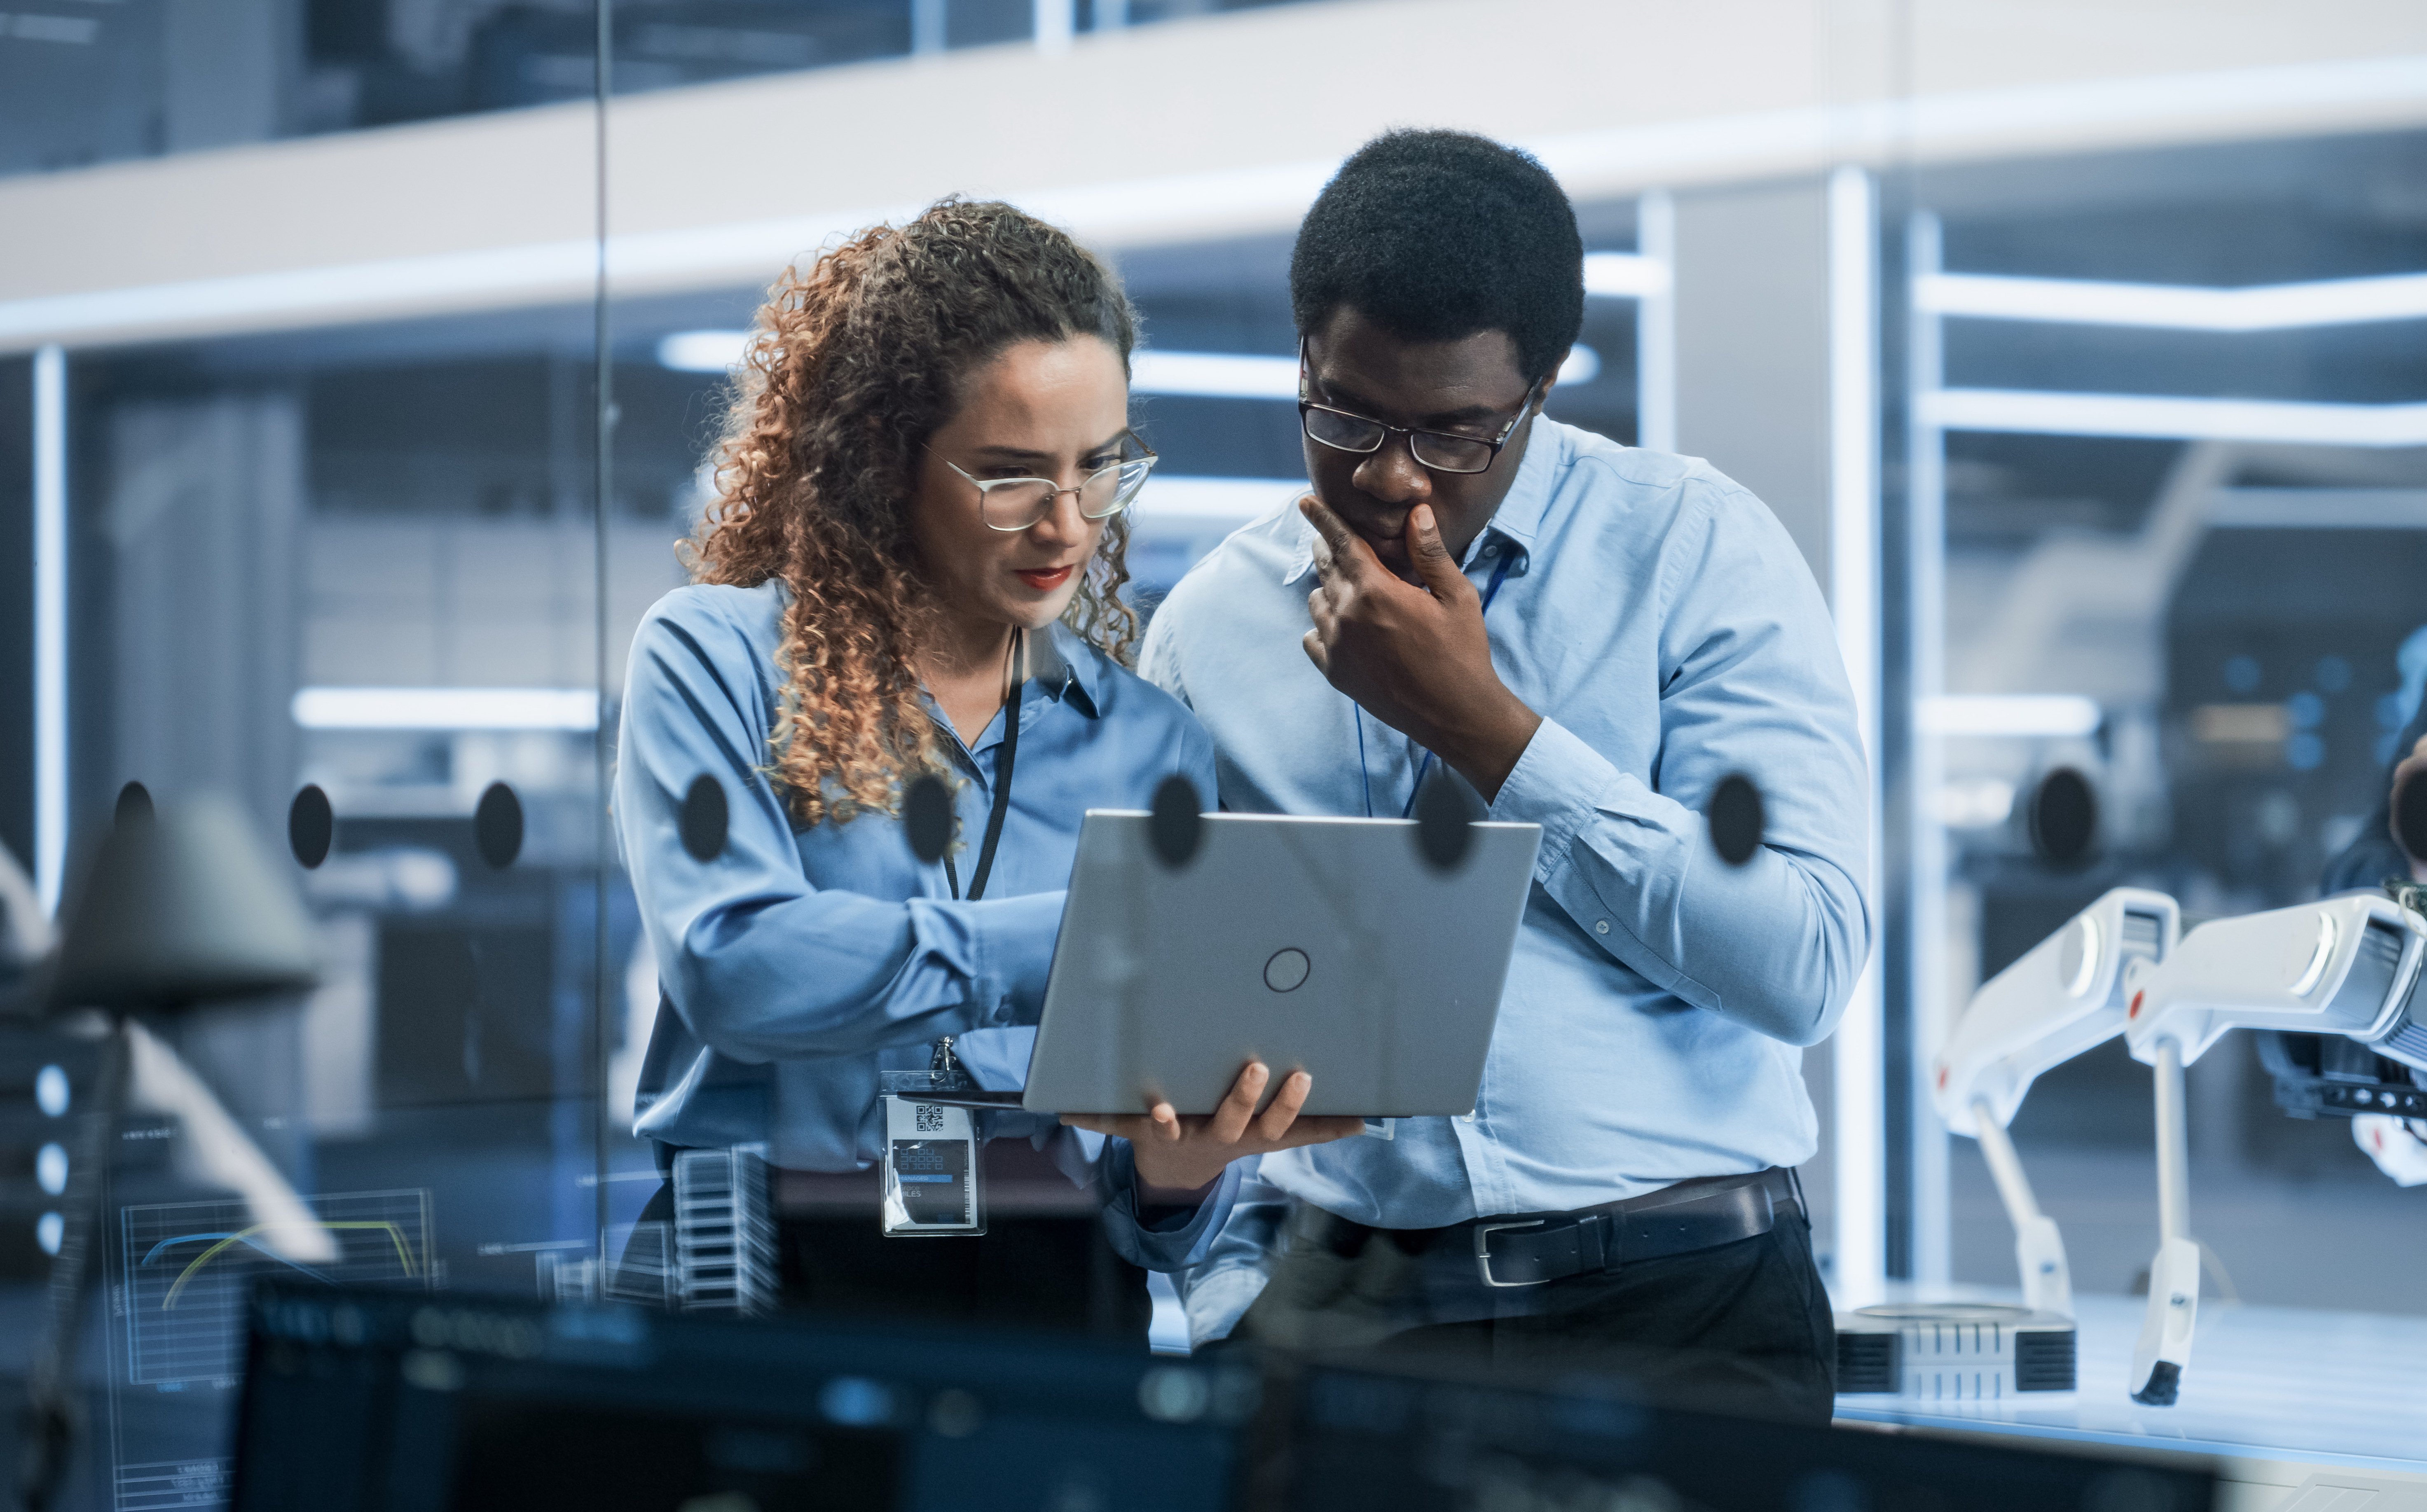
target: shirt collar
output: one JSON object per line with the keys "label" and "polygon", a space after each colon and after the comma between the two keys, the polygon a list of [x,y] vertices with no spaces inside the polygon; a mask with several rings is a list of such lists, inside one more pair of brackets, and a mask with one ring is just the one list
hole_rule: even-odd
{"label": "shirt collar", "polygon": [[[1058,621],[1042,631],[1027,635],[1028,682],[1034,682],[1047,697],[1070,706],[1089,718],[1101,717],[1097,679],[1101,674],[1083,638]],[[930,719],[946,734],[955,733],[931,693],[921,693]],[[1002,740],[1002,724],[998,722],[989,724],[993,734],[984,738],[969,751],[972,756]]]}
{"label": "shirt collar", "polygon": [[[1515,479],[1498,510],[1470,545],[1462,570],[1470,570],[1487,544],[1495,535],[1509,543],[1516,554],[1511,575],[1523,576],[1528,568],[1532,548],[1543,523],[1567,450],[1565,429],[1539,415],[1527,428],[1525,447]],[[1286,586],[1312,574],[1315,528],[1292,505],[1299,519],[1296,545],[1282,581]]]}
{"label": "shirt collar", "polygon": [[1069,702],[1075,692],[1075,707],[1090,717],[1100,717],[1099,691],[1097,679],[1101,675],[1089,646],[1078,633],[1058,621],[1027,638],[1029,678],[1056,702]]}

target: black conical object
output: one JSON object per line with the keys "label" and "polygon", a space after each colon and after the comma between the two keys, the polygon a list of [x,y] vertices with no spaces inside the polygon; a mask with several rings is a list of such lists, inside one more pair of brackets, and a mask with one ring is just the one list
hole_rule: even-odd
{"label": "black conical object", "polygon": [[1453,871],[1463,860],[1472,845],[1471,824],[1482,817],[1468,796],[1468,790],[1446,771],[1435,771],[1419,792],[1415,811],[1418,849],[1425,861],[1439,871]]}
{"label": "black conical object", "polygon": [[1707,807],[1706,821],[1715,850],[1729,867],[1741,867],[1750,861],[1762,844],[1766,823],[1765,805],[1759,788],[1748,777],[1739,773],[1726,776],[1714,790]]}
{"label": "black conical object", "polygon": [[238,812],[224,801],[204,798],[158,805],[153,822],[113,825],[76,890],[48,970],[43,999],[54,1012],[83,1008],[156,1011],[310,987],[318,975],[311,922],[291,886]]}
{"label": "black conical object", "polygon": [[1202,800],[1188,777],[1175,772],[1162,780],[1152,797],[1148,833],[1152,850],[1165,866],[1176,870],[1186,865],[1196,856],[1203,838]]}

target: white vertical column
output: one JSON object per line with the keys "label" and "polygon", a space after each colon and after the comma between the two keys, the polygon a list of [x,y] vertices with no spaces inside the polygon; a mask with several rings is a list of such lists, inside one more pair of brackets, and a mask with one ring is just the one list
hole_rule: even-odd
{"label": "white vertical column", "polygon": [[1674,203],[1668,190],[1653,189],[1639,197],[1637,211],[1637,248],[1639,255],[1655,265],[1655,276],[1638,299],[1637,314],[1637,446],[1648,450],[1673,452],[1677,446],[1677,360],[1674,278],[1676,238]]}
{"label": "white vertical column", "polygon": [[53,343],[38,350],[33,366],[34,767],[34,873],[39,898],[46,913],[56,916],[60,900],[66,851],[67,798],[67,402],[64,351]]}
{"label": "white vertical column", "polygon": [[68,356],[55,343],[34,352],[34,886],[45,914],[58,916],[58,889],[68,870]]}
{"label": "white vertical column", "polygon": [[[1938,1117],[1925,1082],[1947,1020],[1947,842],[1937,802],[1944,784],[1944,739],[1915,723],[1910,749],[1910,780],[1903,789],[1912,840],[1912,1085],[1889,1090],[1913,1103],[1912,1278],[1919,1288],[1943,1287],[1950,1280],[1951,1217],[1946,1129]],[[1917,707],[1944,691],[1945,445],[1943,430],[1928,421],[1943,382],[1942,317],[1909,301],[1908,554],[1911,592],[1906,609],[1912,695]],[[1908,229],[1908,290],[1941,269],[1941,227],[1934,214],[1915,212]]]}
{"label": "white vertical column", "polygon": [[910,8],[911,29],[911,51],[915,56],[945,51],[947,43],[947,0],[911,0]]}
{"label": "white vertical column", "polygon": [[[1832,173],[1828,191],[1830,420],[1829,567],[1831,606],[1871,775],[1868,868],[1864,883],[1877,941],[1881,792],[1878,706],[1880,670],[1879,533],[1878,266],[1875,195],[1868,172],[1848,166]],[[1876,947],[1865,962],[1833,1041],[1833,1284],[1840,1305],[1856,1306],[1877,1299],[1883,1290],[1885,1253],[1883,1077],[1881,984]]]}
{"label": "white vertical column", "polygon": [[1076,31],[1076,0],[1033,0],[1034,36],[1036,48],[1043,53],[1059,53],[1067,51],[1071,46]]}

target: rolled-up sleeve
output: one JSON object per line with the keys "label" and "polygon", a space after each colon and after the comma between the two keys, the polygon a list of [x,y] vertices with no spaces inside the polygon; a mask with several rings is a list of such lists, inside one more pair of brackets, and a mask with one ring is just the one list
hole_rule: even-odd
{"label": "rolled-up sleeve", "polygon": [[1126,1139],[1107,1139],[1096,1167],[1101,1213],[1109,1242],[1123,1258],[1146,1269],[1171,1273],[1204,1260],[1230,1217],[1245,1171],[1254,1159],[1230,1162],[1202,1202],[1193,1209],[1165,1211],[1150,1226],[1140,1211],[1132,1146]]}
{"label": "rolled-up sleeve", "polygon": [[[764,768],[775,694],[746,635],[703,593],[687,590],[660,602],[641,626],[630,660],[614,789],[616,831],[669,1000],[700,1042],[739,1062],[857,1053],[979,1029],[1034,1023],[1040,1009],[1065,894],[1054,892],[972,902],[920,898],[893,902],[810,884],[786,810]],[[729,822],[722,850],[703,862],[682,844],[681,813],[692,783],[705,773],[724,786]]]}
{"label": "rolled-up sleeve", "polygon": [[[1869,922],[1860,879],[1867,868],[1868,783],[1849,686],[1827,611],[1794,545],[1766,508],[1742,490],[1695,483],[1662,560],[1658,589],[1668,597],[1661,649],[1660,740],[1649,780],[1621,769],[1557,721],[1545,719],[1491,804],[1491,818],[1542,825],[1536,880],[1600,949],[1681,1000],[1785,1043],[1809,1046],[1827,1036],[1849,998],[1869,948]],[[1764,801],[1763,842],[1745,865],[1729,866],[1714,849],[1703,812],[1719,783],[1736,773],[1751,779]]]}

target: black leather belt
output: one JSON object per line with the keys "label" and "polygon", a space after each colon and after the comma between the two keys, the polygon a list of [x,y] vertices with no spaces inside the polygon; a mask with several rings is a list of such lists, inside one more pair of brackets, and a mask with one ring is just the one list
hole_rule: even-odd
{"label": "black leather belt", "polygon": [[[1482,1284],[1494,1289],[1528,1287],[1643,1260],[1669,1258],[1761,1236],[1772,1229],[1779,1212],[1801,1210],[1800,1181],[1792,1170],[1773,1168],[1747,1175],[1685,1180],[1644,1195],[1585,1210],[1538,1215],[1499,1215],[1435,1230],[1390,1231],[1402,1249],[1422,1254],[1446,1240],[1470,1244]],[[1328,1213],[1314,1238],[1338,1254],[1354,1254],[1375,1231]]]}

